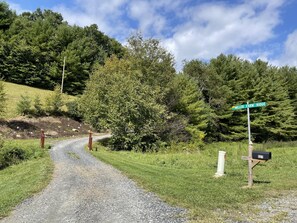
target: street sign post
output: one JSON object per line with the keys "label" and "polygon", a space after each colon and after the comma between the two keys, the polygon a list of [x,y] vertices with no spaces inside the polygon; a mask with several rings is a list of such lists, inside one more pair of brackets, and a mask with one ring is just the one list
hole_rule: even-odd
{"label": "street sign post", "polygon": [[238,110],[242,109],[251,108],[263,107],[267,105],[266,102],[261,102],[250,104],[247,102],[247,104],[240,105],[236,106],[234,106],[230,109],[234,110]]}
{"label": "street sign post", "polygon": [[237,105],[239,106],[234,106],[230,109],[234,110],[247,109],[248,127],[248,139],[249,143],[248,150],[248,157],[244,157],[245,161],[247,158],[248,162],[248,187],[252,187],[253,183],[253,177],[252,172],[253,166],[252,153],[253,149],[251,137],[250,117],[250,113],[249,109],[251,108],[265,107],[267,104],[266,102],[260,102],[249,104],[249,102],[246,103],[248,104]]}

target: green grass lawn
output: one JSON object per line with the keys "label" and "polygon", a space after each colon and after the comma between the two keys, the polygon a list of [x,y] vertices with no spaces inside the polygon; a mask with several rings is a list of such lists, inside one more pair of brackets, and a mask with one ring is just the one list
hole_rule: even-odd
{"label": "green grass lawn", "polygon": [[[50,158],[48,151],[46,149],[42,152],[35,150],[34,154],[31,159],[24,161],[19,164],[8,167],[0,171],[0,219],[8,215],[12,208],[25,199],[31,196],[35,193],[40,191],[47,186],[51,178],[53,170],[53,164]],[[30,148],[34,147],[39,149],[39,140],[16,140],[8,142],[23,148]]]}
{"label": "green grass lawn", "polygon": [[[157,153],[113,152],[103,149],[101,146],[98,151],[93,151],[93,155],[123,171],[126,175],[135,180],[143,187],[158,194],[163,199],[169,203],[190,209],[190,218],[195,221],[212,222],[220,222],[226,217],[230,217],[230,212],[234,219],[240,218],[240,213],[257,210],[250,210],[251,205],[269,196],[277,196],[283,192],[297,189],[297,159],[296,154],[297,150],[297,146],[287,145],[270,146],[267,150],[272,152],[272,159],[266,163],[258,165],[254,169],[254,186],[251,190],[246,188],[247,182],[247,161],[241,160],[241,156],[247,155],[247,145],[242,143],[218,143],[207,145],[204,150],[193,153],[181,153],[167,152]],[[219,178],[213,178],[216,171],[218,151],[223,150],[227,152],[227,157],[225,165],[226,176]],[[255,145],[255,150],[262,150],[266,148],[266,145]]]}
{"label": "green grass lawn", "polygon": [[[6,95],[7,100],[6,103],[6,109],[3,115],[4,118],[13,118],[19,115],[17,113],[17,109],[16,104],[20,101],[21,97],[21,95],[28,96],[29,96],[32,101],[34,100],[36,96],[39,96],[42,103],[44,106],[46,98],[52,93],[52,91],[35,88],[23,85],[16,84],[7,82],[4,82],[4,87]],[[74,96],[64,95],[65,101],[72,100],[75,98]]]}

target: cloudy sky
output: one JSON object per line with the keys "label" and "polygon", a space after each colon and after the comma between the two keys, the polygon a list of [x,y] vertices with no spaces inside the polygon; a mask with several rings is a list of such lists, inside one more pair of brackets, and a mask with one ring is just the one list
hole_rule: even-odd
{"label": "cloudy sky", "polygon": [[182,61],[194,59],[207,60],[217,56],[221,53],[228,54],[232,53],[245,59],[254,60],[259,58],[275,65],[284,65],[297,66],[297,0],[207,0],[91,0],[8,0],[10,7],[19,13],[25,11],[33,11],[37,8],[48,9],[61,13],[66,21],[70,24],[85,26],[96,23],[101,31],[123,43],[129,36],[137,31],[141,31],[144,36],[159,39],[165,47],[175,55],[177,68],[181,67]]}

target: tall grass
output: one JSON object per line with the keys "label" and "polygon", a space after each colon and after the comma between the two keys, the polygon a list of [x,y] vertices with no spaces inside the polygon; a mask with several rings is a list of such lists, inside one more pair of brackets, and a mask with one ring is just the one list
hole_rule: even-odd
{"label": "tall grass", "polygon": [[8,215],[12,208],[20,202],[29,197],[33,194],[42,190],[49,182],[51,178],[53,170],[53,164],[50,158],[48,151],[40,149],[38,140],[16,140],[12,141],[8,141],[4,146],[8,148],[13,147],[19,148],[25,151],[27,155],[28,159],[24,160],[16,165],[12,165],[0,171],[0,219]]}
{"label": "tall grass", "polygon": [[[156,193],[162,198],[172,204],[188,208],[191,213],[191,218],[196,221],[215,222],[223,221],[227,215],[221,214],[232,212],[237,213],[245,211],[248,205],[270,196],[276,196],[281,192],[297,189],[297,172],[295,169],[297,165],[296,153],[297,147],[280,147],[272,146],[264,149],[272,152],[272,160],[266,163],[261,164],[254,168],[254,187],[251,189],[244,188],[247,184],[247,161],[242,160],[241,156],[247,156],[247,145],[244,143],[214,143],[206,146],[203,151],[180,153],[169,152],[157,153],[115,152],[106,150],[100,147],[97,152],[91,152],[97,157],[105,162],[110,163],[136,181],[145,188]],[[227,156],[225,169],[226,175],[218,179],[213,177],[216,171],[218,151],[223,150],[227,152]],[[264,145],[254,145],[256,150],[262,150]]]}

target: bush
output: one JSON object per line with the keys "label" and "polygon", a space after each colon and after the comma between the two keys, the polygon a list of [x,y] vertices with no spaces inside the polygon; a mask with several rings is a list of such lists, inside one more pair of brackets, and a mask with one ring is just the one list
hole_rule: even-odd
{"label": "bush", "polygon": [[74,100],[76,101],[71,101],[66,103],[67,111],[67,115],[72,118],[78,121],[80,121],[82,119],[82,115],[80,111],[79,112],[79,108],[78,101]]}
{"label": "bush", "polygon": [[1,153],[0,157],[1,157],[0,169],[2,169],[11,165],[20,163],[22,161],[26,159],[26,152],[23,150],[19,148],[13,147],[15,148],[4,149]]}
{"label": "bush", "polygon": [[46,98],[46,111],[51,114],[56,115],[60,115],[62,112],[62,108],[64,104],[62,95],[60,86],[58,85],[57,85],[54,90],[53,94],[50,96]]}
{"label": "bush", "polygon": [[23,115],[27,115],[31,113],[31,101],[29,97],[30,96],[27,96],[21,95],[21,99],[20,100],[17,104],[17,110],[18,114]]}
{"label": "bush", "polygon": [[25,160],[43,157],[45,153],[45,150],[39,148],[39,143],[34,142],[26,140],[21,140],[23,141],[8,141],[4,142],[4,145],[0,147],[0,169],[3,169],[12,165],[17,164]]}
{"label": "bush", "polygon": [[39,96],[37,95],[34,100],[34,105],[33,103],[34,109],[34,113],[36,116],[40,116],[44,114],[44,110],[43,110],[41,101]]}

